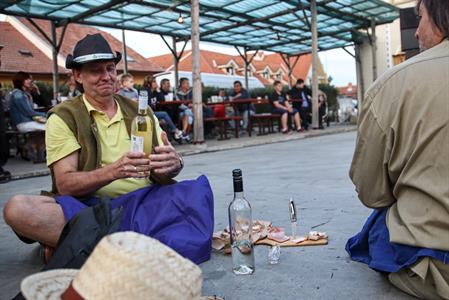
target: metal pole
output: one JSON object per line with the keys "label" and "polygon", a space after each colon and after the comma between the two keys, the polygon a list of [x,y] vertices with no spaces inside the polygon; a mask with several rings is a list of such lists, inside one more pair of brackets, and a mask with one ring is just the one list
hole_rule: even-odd
{"label": "metal pole", "polygon": [[179,81],[179,58],[177,53],[176,44],[176,39],[174,36],[172,39],[172,48],[174,55],[173,54],[174,72],[174,77],[175,82],[174,84],[175,90],[176,92],[177,88]]}
{"label": "metal pole", "polygon": [[364,91],[363,72],[363,68],[361,58],[361,52],[360,45],[356,44],[354,48],[355,50],[356,69],[357,81],[357,88],[358,108],[358,112],[360,112],[360,110],[364,95]]}
{"label": "metal pole", "polygon": [[290,61],[290,57],[291,56],[287,55],[286,59],[288,63],[287,65],[288,69],[288,81],[289,89],[293,88],[292,87],[292,67]]}
{"label": "metal pole", "polygon": [[57,39],[56,30],[56,26],[54,21],[51,21],[51,31],[52,41],[51,46],[52,44],[52,50],[53,70],[53,99],[58,99],[59,87],[59,79],[58,64],[57,57],[58,59]]}
{"label": "metal pole", "polygon": [[377,47],[376,28],[376,26],[375,19],[372,19],[371,22],[371,40],[372,54],[372,58],[373,78],[373,83],[377,78],[377,55],[376,57]]}
{"label": "metal pole", "polygon": [[248,72],[249,63],[248,62],[247,49],[245,46],[244,50],[244,54],[245,70],[244,74],[245,76],[245,88],[248,92],[249,91],[249,87]]}
{"label": "metal pole", "polygon": [[124,73],[128,73],[128,66],[127,55],[127,51],[125,35],[125,31],[126,30],[122,29],[122,43],[123,47],[124,65]]}
{"label": "metal pole", "polygon": [[191,32],[192,54],[192,64],[193,98],[194,127],[194,143],[204,143],[204,132],[203,124],[202,103],[201,82],[200,71],[200,53],[199,44],[200,40],[199,21],[199,0],[191,0]]}
{"label": "metal pole", "polygon": [[319,116],[318,111],[318,76],[317,72],[318,58],[318,46],[317,23],[317,11],[316,0],[310,0],[311,8],[311,14],[312,44],[312,128],[318,128],[319,124],[318,120]]}

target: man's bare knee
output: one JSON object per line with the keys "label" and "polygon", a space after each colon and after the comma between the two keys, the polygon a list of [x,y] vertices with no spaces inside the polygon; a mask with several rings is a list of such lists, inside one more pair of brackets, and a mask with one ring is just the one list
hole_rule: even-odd
{"label": "man's bare knee", "polygon": [[3,210],[3,214],[5,222],[9,225],[12,226],[23,214],[26,210],[27,203],[28,196],[24,195],[16,195],[8,199],[8,200]]}
{"label": "man's bare knee", "polygon": [[39,204],[54,201],[52,198],[39,196],[23,195],[15,195],[8,200],[4,208],[3,213],[5,222],[12,227],[15,228],[18,223],[23,223],[25,222],[31,225],[38,220],[34,219],[36,209],[39,208]]}

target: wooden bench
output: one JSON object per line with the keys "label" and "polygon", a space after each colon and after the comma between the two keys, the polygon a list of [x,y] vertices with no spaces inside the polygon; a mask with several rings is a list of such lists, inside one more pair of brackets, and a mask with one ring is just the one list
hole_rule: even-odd
{"label": "wooden bench", "polygon": [[248,127],[249,136],[251,136],[254,125],[258,126],[258,135],[265,135],[270,133],[274,133],[274,122],[277,121],[278,123],[278,128],[280,125],[280,115],[278,114],[266,113],[257,113],[257,114],[250,116]]}
{"label": "wooden bench", "polygon": [[206,118],[202,121],[207,122],[214,122],[217,126],[219,132],[219,136],[218,140],[225,140],[229,139],[227,132],[228,130],[228,122],[230,121],[234,121],[235,127],[234,126],[235,138],[239,138],[240,121],[242,120],[242,116],[228,116],[224,117],[214,117]]}
{"label": "wooden bench", "polygon": [[13,144],[13,146],[15,150],[15,155],[19,154],[21,148],[26,141],[27,135],[26,133],[19,132],[18,130],[11,128],[12,129],[8,129],[5,131],[9,146],[10,149]]}
{"label": "wooden bench", "polygon": [[250,137],[252,135],[252,131],[255,126],[258,126],[258,135],[264,135],[275,132],[274,127],[274,121],[278,122],[278,128],[280,128],[280,114],[271,114],[271,105],[269,101],[265,99],[262,99],[254,103],[256,110],[256,114],[249,117],[248,132]]}

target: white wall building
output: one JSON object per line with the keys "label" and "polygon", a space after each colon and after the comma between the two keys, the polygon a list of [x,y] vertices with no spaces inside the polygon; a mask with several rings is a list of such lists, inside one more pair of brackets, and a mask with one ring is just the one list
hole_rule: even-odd
{"label": "white wall building", "polygon": [[[377,77],[381,76],[385,71],[394,66],[394,61],[393,57],[401,53],[401,40],[400,21],[398,17],[393,23],[382,25],[376,27],[376,43],[377,51],[376,55]],[[372,49],[370,44],[367,42],[360,46],[360,55],[362,64],[363,82],[362,84],[363,88],[359,88],[359,100],[362,95],[361,92],[366,92],[370,85],[374,82],[373,73],[373,68]],[[400,8],[414,7],[416,4],[416,0],[383,0]],[[361,87],[360,82],[357,86]]]}

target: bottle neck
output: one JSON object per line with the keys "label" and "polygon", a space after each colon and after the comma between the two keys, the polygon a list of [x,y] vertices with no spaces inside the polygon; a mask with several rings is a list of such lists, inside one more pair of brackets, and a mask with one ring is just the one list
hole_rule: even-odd
{"label": "bottle neck", "polygon": [[236,199],[240,199],[244,198],[244,194],[243,191],[241,192],[234,192],[234,198]]}
{"label": "bottle neck", "polygon": [[242,198],[243,196],[243,182],[241,178],[239,179],[235,179],[235,177],[233,182],[234,188],[234,194],[235,198]]}
{"label": "bottle neck", "polygon": [[138,111],[138,115],[144,116],[147,115],[147,109],[139,109]]}

